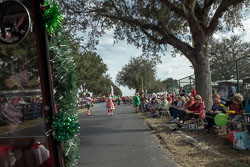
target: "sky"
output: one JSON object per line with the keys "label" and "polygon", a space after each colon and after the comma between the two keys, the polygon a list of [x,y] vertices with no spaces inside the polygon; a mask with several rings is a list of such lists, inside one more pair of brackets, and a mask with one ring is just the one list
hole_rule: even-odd
{"label": "sky", "polygon": [[[131,90],[126,87],[120,86],[115,82],[116,75],[118,74],[118,71],[121,71],[122,67],[128,63],[131,57],[136,57],[141,55],[141,49],[137,49],[134,45],[128,45],[126,41],[121,41],[114,45],[113,32],[109,30],[106,35],[100,38],[99,44],[96,51],[103,59],[104,63],[107,64],[108,69],[107,73],[111,76],[113,81],[122,91],[124,96],[130,96],[135,94],[135,90]],[[177,80],[194,74],[192,67],[191,69],[191,64],[185,56],[181,56],[173,57],[171,55],[171,49],[165,52],[165,56],[160,54],[161,56],[162,64],[157,65],[157,79],[163,80],[171,77]],[[250,18],[246,18],[243,22],[243,24],[245,31],[241,29],[235,29],[234,34],[240,35],[242,40],[250,42]],[[215,38],[228,37],[233,34],[232,32],[230,33],[218,33],[214,35]]]}

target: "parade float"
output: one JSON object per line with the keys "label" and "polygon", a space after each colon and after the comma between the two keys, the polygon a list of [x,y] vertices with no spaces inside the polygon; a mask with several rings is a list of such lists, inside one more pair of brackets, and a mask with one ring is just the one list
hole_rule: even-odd
{"label": "parade float", "polygon": [[79,127],[77,111],[77,92],[75,70],[75,66],[67,40],[67,36],[61,29],[63,18],[59,7],[54,1],[30,0],[21,0],[19,1],[0,1],[0,102],[1,106],[0,111],[0,166],[7,167],[49,166],[54,167],[66,166],[67,167],[76,166],[79,158],[79,136],[78,138]]}

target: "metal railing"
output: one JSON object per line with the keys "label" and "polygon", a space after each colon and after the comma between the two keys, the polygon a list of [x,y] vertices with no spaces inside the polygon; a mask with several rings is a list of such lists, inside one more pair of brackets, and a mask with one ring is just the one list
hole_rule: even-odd
{"label": "metal railing", "polygon": [[[245,56],[247,57],[242,58],[232,61],[224,63],[218,63],[215,65],[211,66],[211,74],[213,93],[218,93],[224,97],[229,98],[230,94],[230,93],[234,93],[238,92],[242,94],[245,98],[250,98],[250,56]],[[191,93],[191,87],[195,85],[195,75],[191,75],[177,80],[178,84],[178,88],[172,86],[172,90],[174,93],[178,93],[178,90],[181,85],[187,93]]]}

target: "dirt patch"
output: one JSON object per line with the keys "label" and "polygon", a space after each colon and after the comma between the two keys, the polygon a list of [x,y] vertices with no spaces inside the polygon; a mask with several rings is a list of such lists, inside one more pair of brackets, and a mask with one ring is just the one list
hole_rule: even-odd
{"label": "dirt patch", "polygon": [[222,128],[219,132],[215,133],[212,132],[208,133],[202,128],[195,131],[189,131],[186,126],[181,129],[182,130],[174,131],[171,130],[177,125],[170,123],[169,117],[159,118],[154,118],[148,117],[148,115],[144,113],[139,113],[139,114],[153,131],[154,134],[160,139],[162,146],[169,154],[180,166],[185,167],[230,167],[250,167],[250,150],[244,151],[233,149],[232,143],[230,143],[225,132]]}

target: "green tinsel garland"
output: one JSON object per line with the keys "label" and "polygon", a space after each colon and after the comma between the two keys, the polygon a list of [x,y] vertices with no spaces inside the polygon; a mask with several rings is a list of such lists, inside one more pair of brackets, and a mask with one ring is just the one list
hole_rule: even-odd
{"label": "green tinsel garland", "polygon": [[52,127],[54,134],[55,132],[54,137],[59,141],[63,141],[68,140],[74,137],[77,132],[78,134],[79,130],[79,123],[76,123],[77,116],[75,114],[73,115],[69,115],[65,112],[60,112],[59,114],[58,112],[57,118],[53,119],[56,120],[52,122]]}
{"label": "green tinsel garland", "polygon": [[55,102],[57,106],[57,110],[58,112],[54,119],[52,123],[52,133],[55,139],[62,142],[62,149],[66,167],[74,167],[77,165],[80,155],[79,156],[80,141],[78,136],[76,135],[79,131],[79,127],[77,111],[77,91],[75,69],[75,64],[71,56],[71,50],[67,41],[67,37],[64,32],[60,32],[63,18],[58,5],[52,0],[49,5],[48,0],[45,0],[45,7],[46,9],[44,15],[46,31],[50,34],[54,34],[55,38],[52,39],[49,44],[49,53],[52,58],[51,64],[52,64],[54,82],[55,96]]}
{"label": "green tinsel garland", "polygon": [[52,34],[58,32],[61,28],[61,26],[63,19],[59,6],[52,0],[51,0],[49,4],[48,0],[45,0],[45,10],[46,8],[44,15],[46,31],[50,34]]}
{"label": "green tinsel garland", "polygon": [[69,167],[73,167],[77,165],[79,157],[80,157],[79,153],[79,149],[80,145],[79,138],[76,134],[79,129],[78,117],[77,112],[77,91],[75,69],[75,64],[73,58],[69,55],[71,54],[71,50],[67,41],[67,35],[63,32],[58,32],[55,36],[50,42],[49,46],[49,53],[52,58],[51,62],[53,71],[53,79],[55,94],[55,102],[57,106],[58,113],[53,122],[52,123],[52,128],[54,136],[56,139],[62,142],[62,148],[66,166]]}

